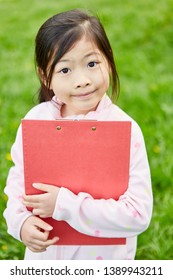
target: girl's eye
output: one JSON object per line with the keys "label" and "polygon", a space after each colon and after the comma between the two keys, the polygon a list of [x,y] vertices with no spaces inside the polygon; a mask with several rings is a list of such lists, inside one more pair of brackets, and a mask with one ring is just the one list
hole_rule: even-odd
{"label": "girl's eye", "polygon": [[69,68],[62,68],[64,69],[60,70],[60,73],[63,74],[67,74],[71,71],[70,70]]}
{"label": "girl's eye", "polygon": [[89,68],[92,68],[97,66],[98,62],[92,61],[93,62],[89,62],[88,65]]}

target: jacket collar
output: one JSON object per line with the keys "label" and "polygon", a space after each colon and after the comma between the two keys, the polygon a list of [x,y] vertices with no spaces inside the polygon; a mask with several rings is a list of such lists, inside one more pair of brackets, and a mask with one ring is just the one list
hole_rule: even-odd
{"label": "jacket collar", "polygon": [[[99,119],[100,114],[103,114],[104,111],[107,111],[112,104],[112,102],[110,98],[108,97],[106,93],[105,93],[98,105],[95,111],[91,111],[85,115],[75,115],[66,117],[65,119]],[[51,105],[51,111],[55,119],[59,119],[62,118],[61,113],[61,108],[63,104],[58,98],[54,96],[49,104]]]}

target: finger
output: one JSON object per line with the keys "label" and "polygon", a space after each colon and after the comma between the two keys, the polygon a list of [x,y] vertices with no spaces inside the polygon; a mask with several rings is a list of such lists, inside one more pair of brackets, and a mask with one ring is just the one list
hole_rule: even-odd
{"label": "finger", "polygon": [[37,227],[35,231],[34,229],[34,234],[29,236],[28,239],[26,241],[27,245],[31,246],[36,248],[37,246],[41,247],[39,246],[43,247],[45,242],[48,240],[49,232],[50,231],[44,231],[46,232],[40,231],[39,227],[38,229]]}
{"label": "finger", "polygon": [[47,247],[47,243],[46,242],[48,241],[49,231],[48,233],[47,231],[45,236],[44,232],[37,232],[39,233],[35,234],[34,238],[30,240],[28,240],[28,245],[29,245],[36,249],[40,249],[39,250]]}
{"label": "finger", "polygon": [[45,243],[48,239],[49,234],[50,233],[46,232],[47,233],[46,235],[42,232],[37,233],[39,234],[35,234],[34,238],[33,238],[29,240],[28,241],[28,245],[29,245],[35,248],[38,247],[36,248],[41,248],[46,247]]}
{"label": "finger", "polygon": [[42,214],[40,210],[40,212],[41,213],[37,215],[41,218],[48,218],[52,217],[49,213],[49,215],[45,213],[42,212]]}
{"label": "finger", "polygon": [[39,251],[43,250],[44,252],[46,249],[46,248],[52,245],[53,245],[59,241],[59,237],[54,237],[54,238],[43,241],[35,239],[31,244],[28,244],[28,247],[32,247],[33,250]]}
{"label": "finger", "polygon": [[44,245],[46,246],[46,248],[52,245],[53,245],[59,241],[59,237],[55,237],[51,239],[48,239],[45,243],[44,241]]}
{"label": "finger", "polygon": [[48,231],[48,232],[52,230],[53,228],[53,227],[44,221],[39,218],[35,221],[35,226],[36,226],[42,230],[44,231]]}
{"label": "finger", "polygon": [[33,239],[24,244],[32,251],[35,252],[42,252],[46,251],[46,248],[52,245],[53,245],[58,242],[59,238],[60,237],[55,237],[51,239],[48,240],[47,237],[48,239],[49,232],[43,232],[45,233],[41,233],[43,238],[44,235],[44,240],[39,239],[41,238],[41,237],[36,235],[35,236]]}
{"label": "finger", "polygon": [[[33,208],[32,212],[35,216],[39,216],[42,217],[42,213],[43,214],[41,209],[35,208]],[[31,205],[30,207],[32,207]]]}
{"label": "finger", "polygon": [[23,201],[27,203],[39,203],[40,201],[40,197],[44,194],[38,194],[36,195],[24,195],[23,197]]}
{"label": "finger", "polygon": [[43,248],[39,246],[35,245],[30,245],[26,246],[29,247],[27,248],[33,252],[42,253],[40,252],[45,252],[46,250],[45,246],[44,248]]}
{"label": "finger", "polygon": [[41,183],[33,183],[33,187],[40,190],[45,192],[49,192],[52,187],[54,188],[55,186],[50,185]]}
{"label": "finger", "polygon": [[59,241],[59,238],[57,237],[53,237],[55,238],[45,241],[47,242],[42,242],[38,240],[37,239],[37,244],[32,244],[27,246],[31,251],[36,252],[45,252],[47,247],[51,246],[52,245],[53,245]]}
{"label": "finger", "polygon": [[35,210],[38,206],[38,203],[34,203],[23,201],[23,203],[26,207],[35,208]]}
{"label": "finger", "polygon": [[47,214],[46,214],[43,209],[37,208],[32,207],[34,206],[26,205],[29,207],[33,208],[32,211],[32,212],[35,216],[39,216],[41,218],[47,218],[52,216]]}

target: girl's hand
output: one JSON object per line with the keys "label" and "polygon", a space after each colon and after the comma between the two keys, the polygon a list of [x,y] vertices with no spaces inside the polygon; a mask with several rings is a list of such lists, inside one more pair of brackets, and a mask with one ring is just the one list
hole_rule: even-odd
{"label": "girl's hand", "polygon": [[44,191],[46,193],[34,195],[24,195],[23,198],[23,203],[25,206],[33,208],[33,211],[32,211],[34,215],[37,215],[42,218],[52,217],[55,206],[56,201],[58,193],[60,188],[50,185],[38,183],[34,183],[33,186],[37,189]]}
{"label": "girl's hand", "polygon": [[46,251],[46,248],[51,245],[55,244],[59,239],[58,237],[54,237],[53,239],[48,239],[49,233],[52,229],[52,226],[51,226],[39,218],[34,216],[30,216],[30,217],[26,219],[26,220],[23,224],[21,230],[21,238],[23,242],[31,251],[36,252],[41,252]]}

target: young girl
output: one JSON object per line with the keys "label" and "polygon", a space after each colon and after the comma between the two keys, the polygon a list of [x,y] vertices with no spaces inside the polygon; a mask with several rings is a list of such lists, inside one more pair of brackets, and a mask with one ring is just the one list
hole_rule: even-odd
{"label": "young girl", "polygon": [[[47,120],[66,119],[90,119],[116,121],[130,121],[132,125],[129,186],[127,190],[117,201],[113,199],[93,199],[89,193],[74,194],[67,188],[37,183],[34,187],[45,192],[44,194],[29,196],[24,194],[24,180],[21,127],[19,127],[16,139],[11,152],[14,164],[9,173],[5,192],[8,196],[7,208],[4,213],[8,227],[8,232],[15,238],[22,241],[26,246],[25,259],[74,259],[134,259],[135,255],[138,235],[147,229],[151,218],[152,210],[152,195],[150,173],[144,141],[141,131],[137,123],[117,106],[113,104],[106,93],[111,83],[113,97],[117,97],[118,91],[118,78],[110,44],[103,28],[98,19],[79,10],[74,10],[58,14],[47,20],[41,27],[36,37],[36,60],[41,86],[39,94],[40,104],[34,107],[24,118],[29,119]],[[49,233],[52,227],[43,221],[41,217],[52,217],[59,221],[64,220],[77,230],[86,234],[93,235],[93,228],[100,228],[100,237],[127,237],[126,245],[75,246],[60,246],[54,244],[59,240],[58,236],[49,240]],[[33,212],[28,211],[26,207],[33,207]],[[60,204],[62,211],[57,211]],[[86,225],[88,219],[92,222]]]}

